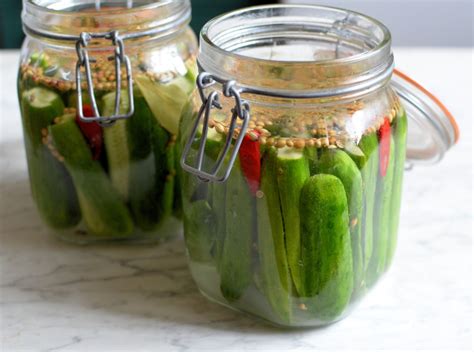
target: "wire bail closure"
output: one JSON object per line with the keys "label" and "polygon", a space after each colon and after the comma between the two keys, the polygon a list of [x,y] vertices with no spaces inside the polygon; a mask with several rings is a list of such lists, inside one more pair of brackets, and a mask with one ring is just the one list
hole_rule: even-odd
{"label": "wire bail closure", "polygon": [[[117,120],[130,118],[134,114],[133,85],[132,73],[130,60],[125,53],[123,39],[116,30],[111,32],[98,34],[92,33],[82,32],[76,42],[76,50],[78,58],[76,65],[76,79],[77,101],[77,113],[81,121],[88,122],[98,122],[104,126],[108,126],[112,124]],[[87,47],[92,39],[98,39],[100,38],[111,40],[115,48],[113,57],[107,59],[115,61],[116,88],[115,105],[114,114],[110,116],[101,116],[97,106],[91,72],[90,63],[96,60],[89,58]],[[81,67],[84,67],[87,85],[87,90],[91,100],[94,117],[86,117],[83,113],[83,104],[81,74]],[[129,103],[129,111],[125,114],[120,114],[121,90],[121,64],[125,65],[127,80],[127,92]]]}
{"label": "wire bail closure", "polygon": [[[221,80],[209,73],[205,72],[201,72],[197,78],[197,84],[198,90],[202,103],[198,115],[184,149],[181,158],[181,165],[184,170],[198,177],[201,181],[206,182],[212,181],[217,182],[225,182],[229,176],[234,164],[247,129],[248,123],[250,119],[250,107],[249,103],[241,98],[241,94],[242,90],[238,88],[236,82],[232,80],[225,81]],[[219,99],[219,94],[217,90],[213,90],[206,96],[205,90],[210,88],[217,83],[222,84],[222,94],[226,97],[235,99],[235,106],[231,109],[232,114],[228,132],[223,150],[219,154],[218,158],[216,162],[209,173],[203,170],[203,161],[209,125],[209,121],[210,113],[213,108],[222,109]],[[202,119],[202,131],[195,166],[187,164],[187,159],[190,153],[191,147],[195,140]],[[230,154],[229,161],[222,174],[221,170],[225,159],[232,145],[232,141],[238,118],[242,121],[240,131],[236,138],[233,149]]]}

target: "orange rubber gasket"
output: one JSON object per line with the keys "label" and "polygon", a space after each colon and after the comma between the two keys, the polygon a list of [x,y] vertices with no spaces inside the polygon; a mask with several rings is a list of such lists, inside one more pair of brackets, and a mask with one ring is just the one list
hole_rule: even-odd
{"label": "orange rubber gasket", "polygon": [[455,144],[458,141],[460,132],[459,131],[459,127],[454,117],[442,102],[430,92],[414,80],[405,74],[394,68],[394,74],[395,74],[408,82],[413,85],[420,90],[435,102],[446,115],[448,118],[454,130],[455,138]]}

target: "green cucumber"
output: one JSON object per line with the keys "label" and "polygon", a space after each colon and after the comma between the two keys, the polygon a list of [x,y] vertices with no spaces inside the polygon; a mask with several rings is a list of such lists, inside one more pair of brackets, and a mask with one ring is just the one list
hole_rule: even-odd
{"label": "green cucumber", "polygon": [[21,98],[22,111],[24,115],[23,121],[25,132],[33,148],[43,145],[42,140],[42,130],[53,124],[54,119],[63,115],[64,109],[64,105],[60,96],[52,90],[40,87],[36,87],[22,93]]}
{"label": "green cucumber", "polygon": [[79,202],[85,224],[93,235],[100,237],[126,237],[131,235],[133,230],[133,221],[119,194],[110,182],[99,162],[93,159],[90,149],[73,117],[66,117],[58,124],[51,126],[49,130],[55,147],[64,158],[66,167],[71,176],[79,198]]}
{"label": "green cucumber", "polygon": [[[300,215],[298,207],[295,205],[299,204],[300,198],[301,190],[305,182],[310,176],[308,161],[303,152],[290,148],[283,148],[278,150],[277,154],[276,171],[281,209],[285,231],[285,241],[290,271],[298,293],[302,293],[302,287],[300,257],[301,252],[300,223]],[[271,159],[272,154],[270,151],[269,155]]]}
{"label": "green cucumber", "polygon": [[221,280],[220,286],[222,295],[227,301],[232,302],[239,299],[252,281],[251,258],[251,250],[252,240],[256,227],[256,218],[255,199],[251,194],[247,184],[240,170],[240,164],[237,160],[226,184],[226,197],[225,201],[226,219],[226,230],[219,269]]}
{"label": "green cucumber", "polygon": [[213,239],[216,229],[216,224],[213,212],[209,204],[206,200],[200,200],[190,204],[184,217],[184,230],[187,252],[191,260],[199,262],[210,262],[212,259],[211,253],[213,246]]}
{"label": "green cucumber", "polygon": [[150,231],[155,229],[161,222],[163,212],[160,201],[163,190],[164,176],[160,179],[155,177],[159,170],[166,168],[165,161],[157,157],[154,153],[164,154],[164,148],[154,149],[155,140],[160,140],[160,145],[169,141],[166,131],[157,131],[156,122],[144,98],[136,93],[134,99],[135,107],[135,112],[133,116],[126,120],[125,128],[126,128],[130,162],[129,168],[130,172],[129,177],[129,196],[130,210],[137,226],[145,231]]}
{"label": "green cucumber", "polygon": [[353,285],[353,279],[351,245],[349,226],[349,217],[346,193],[343,183],[335,175],[319,174],[309,177],[302,189],[300,201],[301,235],[301,252],[303,288],[302,296],[308,311],[321,320],[329,321],[339,316],[347,305],[351,297]]}
{"label": "green cucumber", "polygon": [[[103,128],[104,140],[108,163],[109,173],[113,185],[119,193],[124,201],[128,201],[129,197],[130,154],[128,145],[127,130],[127,120],[118,120],[113,125]],[[110,116],[114,115],[115,109],[115,92],[111,92],[102,97],[101,112],[102,116]],[[121,91],[121,96],[119,113],[123,114],[127,112],[129,107],[128,97],[125,91]]]}
{"label": "green cucumber", "polygon": [[356,159],[355,160],[361,172],[364,192],[364,205],[362,221],[361,220],[362,225],[364,262],[364,271],[367,271],[373,250],[373,222],[375,202],[375,197],[379,164],[378,145],[378,139],[376,133],[372,133],[362,137],[358,146],[364,154],[366,158]]}
{"label": "green cucumber", "polygon": [[212,195],[211,204],[213,213],[216,221],[215,258],[216,266],[220,269],[222,255],[224,246],[224,241],[226,233],[226,183],[212,183],[212,188],[211,197]]}
{"label": "green cucumber", "polygon": [[352,262],[353,266],[354,288],[355,291],[359,290],[363,281],[363,270],[362,237],[361,228],[363,196],[362,181],[361,173],[355,163],[345,151],[337,149],[324,149],[322,152],[318,162],[318,167],[319,173],[333,175],[337,177],[342,181],[347,197],[347,202],[349,206],[349,220],[352,248]]}
{"label": "green cucumber", "polygon": [[368,281],[369,284],[373,284],[384,271],[387,260],[387,255],[389,243],[389,237],[391,216],[392,192],[394,174],[395,158],[395,145],[392,137],[390,143],[390,150],[389,159],[386,174],[383,178],[378,171],[377,173],[378,177],[377,179],[376,198],[375,203],[377,206],[374,211],[374,215],[373,219],[374,223],[374,240],[373,253],[369,264]]}
{"label": "green cucumber", "polygon": [[394,140],[395,148],[395,153],[392,153],[395,159],[392,192],[392,201],[390,213],[390,223],[388,253],[387,252],[386,267],[388,268],[392,261],[396,246],[398,231],[399,218],[401,205],[402,187],[406,153],[407,125],[408,123],[406,114],[402,109],[394,122],[392,135]]}
{"label": "green cucumber", "polygon": [[55,229],[64,229],[72,227],[79,223],[81,216],[77,196],[71,179],[62,163],[52,155],[50,151],[42,141],[42,131],[52,124],[54,119],[63,114],[64,106],[59,95],[52,91],[37,87],[22,93],[21,98],[21,106],[25,138],[25,145],[32,196],[35,202],[40,215],[47,225]]}
{"label": "green cucumber", "polygon": [[277,160],[275,155],[272,156],[268,154],[276,154],[275,150],[269,150],[262,163],[261,188],[263,196],[257,198],[258,247],[259,249],[261,281],[263,291],[275,313],[280,319],[282,324],[288,324],[291,322],[292,304],[292,282],[285,244],[285,235],[284,231],[282,210],[280,206],[280,200],[277,165]]}

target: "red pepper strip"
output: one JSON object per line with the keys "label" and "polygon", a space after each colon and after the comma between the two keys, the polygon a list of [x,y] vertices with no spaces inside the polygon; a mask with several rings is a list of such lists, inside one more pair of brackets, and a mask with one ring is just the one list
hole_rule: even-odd
{"label": "red pepper strip", "polygon": [[[102,149],[103,134],[101,126],[96,122],[87,122],[81,121],[78,115],[76,115],[76,121],[82,133],[86,139],[92,151],[94,161],[95,160],[99,159]],[[83,108],[83,115],[86,117],[94,117],[95,115],[91,106],[84,103]]]}
{"label": "red pepper strip", "polygon": [[[245,135],[240,148],[239,155],[240,162],[242,171],[252,194],[255,195],[259,189],[260,185],[261,166],[260,161],[260,146],[258,142],[253,140],[247,135]],[[256,131],[253,132],[257,133]]]}
{"label": "red pepper strip", "polygon": [[378,133],[379,141],[379,168],[380,174],[383,178],[386,174],[390,157],[391,128],[389,118],[385,118],[383,124],[380,129]]}

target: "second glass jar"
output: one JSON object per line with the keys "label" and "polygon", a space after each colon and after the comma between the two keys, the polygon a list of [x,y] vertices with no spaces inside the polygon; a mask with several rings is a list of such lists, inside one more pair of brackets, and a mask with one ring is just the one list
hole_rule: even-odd
{"label": "second glass jar", "polygon": [[23,46],[18,84],[26,151],[33,199],[45,224],[64,240],[80,243],[115,240],[146,242],[158,241],[176,232],[180,226],[181,210],[179,185],[175,178],[179,157],[175,144],[181,112],[192,94],[196,77],[195,55],[197,47],[195,36],[188,26],[190,18],[190,5],[188,0],[163,1],[141,0],[132,1],[68,1],[24,0],[23,20],[27,37]]}

